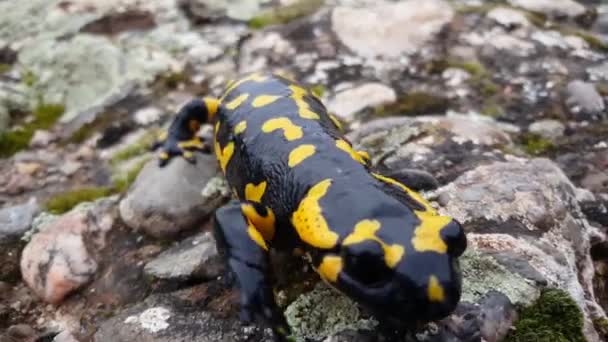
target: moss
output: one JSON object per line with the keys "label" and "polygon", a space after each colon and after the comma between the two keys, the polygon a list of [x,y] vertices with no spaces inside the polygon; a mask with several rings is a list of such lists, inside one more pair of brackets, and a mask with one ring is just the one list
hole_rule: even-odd
{"label": "moss", "polygon": [[529,21],[535,26],[541,28],[545,27],[547,24],[547,19],[548,21],[546,14],[538,12],[526,11],[522,11],[528,20]]}
{"label": "moss", "polygon": [[486,100],[481,110],[481,114],[494,118],[501,117],[504,113],[504,109],[499,105],[495,102],[491,100]]}
{"label": "moss", "polygon": [[185,70],[180,72],[170,72],[163,74],[158,77],[158,83],[162,85],[165,89],[175,89],[181,84],[185,83],[189,81],[189,75]]}
{"label": "moss", "polygon": [[122,162],[141,155],[149,151],[151,146],[154,142],[158,134],[158,130],[152,130],[145,133],[134,143],[125,147],[118,151],[113,154],[110,160],[110,164],[114,166]]}
{"label": "moss", "polygon": [[10,71],[12,67],[10,64],[0,63],[0,74]]}
{"label": "moss", "polygon": [[557,289],[545,289],[535,304],[527,308],[521,310],[519,319],[515,324],[515,329],[506,339],[507,342],[526,342],[530,341],[541,342],[586,342],[583,332],[583,315],[580,309],[574,300],[565,291]]}
{"label": "moss", "polygon": [[26,86],[31,87],[36,83],[37,79],[37,78],[34,74],[34,73],[28,70],[24,72],[22,77],[22,81]]}
{"label": "moss", "polygon": [[595,319],[593,322],[594,326],[600,335],[603,339],[603,340],[607,340],[608,338],[608,319],[606,318],[601,318],[599,319]]}
{"label": "moss", "polygon": [[604,96],[608,96],[608,82],[599,82],[596,84],[596,88],[600,95]]}
{"label": "moss", "polygon": [[530,133],[522,134],[521,141],[524,149],[528,154],[533,155],[540,155],[548,152],[554,148],[554,144],[549,140],[537,134]]}
{"label": "moss", "polygon": [[251,29],[260,29],[271,25],[284,24],[299,18],[312,14],[323,5],[324,0],[300,0],[292,4],[278,7],[263,11],[251,19],[250,19],[248,24]]}
{"label": "moss", "polygon": [[112,187],[86,187],[72,190],[51,197],[45,204],[46,210],[54,214],[61,214],[67,212],[80,203],[92,201],[102,197],[108,196],[112,194]]}
{"label": "moss", "polygon": [[134,181],[144,166],[149,161],[148,157],[140,161],[123,175],[113,177],[113,183],[109,186],[103,186],[83,187],[57,194],[46,201],[44,205],[47,210],[53,214],[62,214],[72,209],[82,202],[90,202],[100,198],[109,196],[125,192]]}
{"label": "moss", "polygon": [[497,7],[498,7],[499,4],[490,2],[488,3],[483,3],[485,4],[474,6],[476,5],[468,5],[456,6],[456,12],[460,14],[466,15],[467,14],[482,14],[484,15],[489,12],[493,9]]}
{"label": "moss", "polygon": [[324,95],[326,91],[326,87],[325,86],[321,84],[319,84],[312,86],[310,89],[313,94],[320,98],[322,98]]}
{"label": "moss", "polygon": [[424,92],[411,92],[398,99],[398,101],[392,104],[380,106],[374,109],[374,115],[379,116],[408,115],[419,115],[435,113],[444,113],[448,106],[448,100],[443,97]]}
{"label": "moss", "polygon": [[573,35],[581,38],[587,42],[591,48],[605,52],[607,52],[608,50],[608,44],[592,34],[589,33],[584,31],[574,31],[576,32],[571,32],[569,33]]}
{"label": "moss", "polygon": [[54,125],[64,112],[64,105],[48,104],[42,104],[37,106],[33,112],[33,118],[30,122],[26,123],[20,127],[1,134],[0,135],[0,157],[9,157],[28,146],[30,141],[36,130],[43,129],[49,129]]}

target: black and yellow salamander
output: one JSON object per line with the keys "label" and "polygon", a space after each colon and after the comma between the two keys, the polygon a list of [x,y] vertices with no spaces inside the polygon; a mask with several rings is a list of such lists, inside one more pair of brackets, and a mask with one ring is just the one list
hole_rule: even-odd
{"label": "black and yellow salamander", "polygon": [[261,318],[271,325],[277,341],[284,341],[290,330],[275,302],[270,281],[269,248],[287,251],[302,250],[310,259],[313,267],[323,280],[369,309],[381,322],[396,327],[410,327],[418,322],[441,319],[453,311],[460,299],[462,285],[457,258],[466,250],[466,237],[460,224],[452,218],[439,215],[432,206],[409,186],[379,173],[370,165],[368,154],[355,150],[341,132],[340,124],[311,92],[285,77],[272,74],[253,74],[229,84],[220,99],[205,98],[191,101],[181,109],[158,144],[161,148],[159,159],[162,167],[175,155],[194,161],[192,152],[205,149],[205,143],[196,135],[202,123],[214,124],[213,147],[221,168],[237,199],[217,210],[214,217],[217,242],[229,268],[234,274],[241,293],[241,320],[248,321]]}

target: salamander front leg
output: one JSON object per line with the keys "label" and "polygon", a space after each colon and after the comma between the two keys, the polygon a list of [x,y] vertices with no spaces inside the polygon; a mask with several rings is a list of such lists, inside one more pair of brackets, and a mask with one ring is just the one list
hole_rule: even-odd
{"label": "salamander front leg", "polygon": [[291,332],[282,313],[275,303],[273,294],[268,275],[270,268],[268,257],[268,247],[262,236],[252,223],[243,214],[240,202],[233,201],[216,211],[214,231],[219,249],[229,269],[235,277],[240,290],[241,300],[241,306],[240,317],[245,322],[251,322],[260,318],[272,326],[276,341],[288,341],[287,337]]}
{"label": "salamander front leg", "polygon": [[212,120],[216,113],[218,104],[217,100],[206,98],[202,100],[197,99],[189,102],[182,107],[172,122],[167,132],[161,133],[152,147],[154,149],[160,148],[159,156],[159,165],[162,166],[166,165],[172,157],[181,156],[191,163],[195,163],[194,152],[210,153],[210,149],[208,145],[199,138],[197,134],[201,125]]}

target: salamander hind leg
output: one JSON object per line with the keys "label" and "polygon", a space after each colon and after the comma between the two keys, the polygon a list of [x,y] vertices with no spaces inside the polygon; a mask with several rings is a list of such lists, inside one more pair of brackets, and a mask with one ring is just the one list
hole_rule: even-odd
{"label": "salamander hind leg", "polygon": [[218,100],[207,98],[202,100],[196,99],[191,101],[182,107],[173,120],[167,132],[162,132],[152,148],[155,149],[160,148],[159,156],[159,165],[164,167],[174,156],[181,156],[191,163],[195,163],[194,152],[210,153],[209,146],[198,137],[197,133],[201,125],[211,121],[214,117],[217,110]]}
{"label": "salamander hind leg", "polygon": [[288,341],[287,337],[290,331],[283,314],[275,303],[272,287],[269,283],[269,276],[270,266],[268,258],[268,247],[261,234],[251,222],[243,213],[242,204],[237,201],[233,201],[216,211],[214,231],[220,252],[237,283],[240,290],[241,311],[240,312],[241,320],[249,323],[259,318],[271,325],[276,341]]}

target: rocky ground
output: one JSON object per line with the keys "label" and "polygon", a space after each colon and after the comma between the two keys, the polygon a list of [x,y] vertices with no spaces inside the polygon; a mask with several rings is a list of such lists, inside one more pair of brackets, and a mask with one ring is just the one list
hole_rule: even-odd
{"label": "rocky ground", "polygon": [[[435,175],[434,189],[425,193],[441,211],[464,222],[470,244],[460,264],[464,275],[463,301],[452,316],[404,336],[405,341],[595,341],[608,340],[608,118],[605,102],[608,95],[608,5],[598,0],[417,1],[327,0],[44,0],[0,1],[0,270],[0,341],[118,341],[266,341],[269,331],[239,324],[237,291],[226,287],[208,216],[230,196],[212,155],[199,155],[195,166],[178,159],[161,172],[146,147],[180,105],[195,96],[218,94],[226,81],[246,72],[268,70],[287,72],[312,88],[345,125],[354,144],[370,153],[374,164],[395,176],[409,168]],[[376,341],[376,320],[349,300],[323,285],[305,264],[278,256],[278,260],[301,272],[278,273],[277,297],[299,341]]]}

